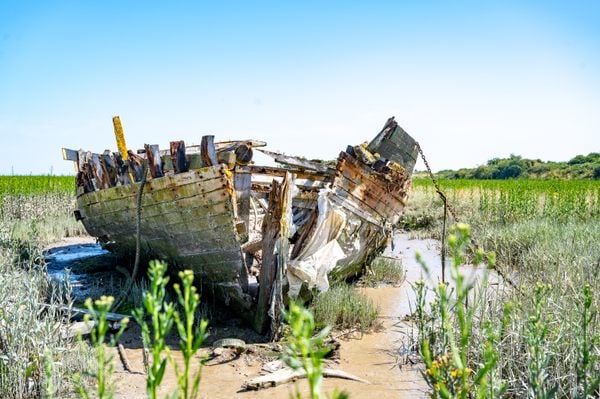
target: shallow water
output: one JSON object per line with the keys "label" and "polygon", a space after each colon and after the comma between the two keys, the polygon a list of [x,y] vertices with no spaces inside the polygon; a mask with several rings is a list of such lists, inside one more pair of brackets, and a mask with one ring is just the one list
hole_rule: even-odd
{"label": "shallow water", "polygon": [[44,252],[48,275],[53,281],[62,282],[68,277],[72,290],[72,297],[79,303],[89,296],[102,295],[102,286],[119,278],[119,274],[110,269],[114,268],[114,259],[110,252],[91,240],[78,240],[74,243],[66,242],[48,248]]}

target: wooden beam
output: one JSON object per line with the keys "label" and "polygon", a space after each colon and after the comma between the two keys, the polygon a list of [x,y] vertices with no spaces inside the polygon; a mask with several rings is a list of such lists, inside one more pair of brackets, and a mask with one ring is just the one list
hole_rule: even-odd
{"label": "wooden beam", "polygon": [[204,166],[213,166],[218,165],[218,160],[214,142],[214,136],[210,135],[205,135],[207,136],[202,136],[201,143],[201,155]]}
{"label": "wooden beam", "polygon": [[288,172],[281,184],[274,180],[272,184],[272,189],[269,195],[269,203],[268,210],[264,217],[262,229],[263,257],[262,265],[259,277],[259,292],[254,326],[256,331],[264,333],[268,326],[269,320],[272,316],[271,334],[276,334],[280,323],[281,309],[283,305],[282,288],[283,275],[289,259],[289,230],[292,200],[292,188],[294,184],[294,176]]}
{"label": "wooden beam", "polygon": [[144,146],[149,168],[152,178],[156,178],[164,176],[160,154],[159,147],[158,145],[153,145],[145,144]]}
{"label": "wooden beam", "polygon": [[174,170],[176,174],[187,172],[190,168],[186,159],[186,149],[184,141],[171,141],[170,144],[170,152]]}

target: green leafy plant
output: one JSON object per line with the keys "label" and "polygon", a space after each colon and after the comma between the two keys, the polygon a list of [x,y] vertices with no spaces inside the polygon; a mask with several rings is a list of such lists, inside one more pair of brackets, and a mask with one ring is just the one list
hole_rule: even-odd
{"label": "green leafy plant", "polygon": [[[115,299],[110,296],[103,296],[99,299],[94,301],[90,298],[85,301],[85,305],[89,312],[84,317],[84,321],[87,323],[93,322],[93,327],[90,332],[90,340],[95,352],[97,366],[96,371],[92,373],[88,373],[96,382],[96,389],[93,395],[83,382],[79,374],[75,374],[75,380],[80,396],[85,399],[96,397],[99,399],[111,399],[114,395],[114,385],[112,380],[112,376],[114,371],[113,356],[107,352],[107,341],[110,346],[116,346],[119,339],[128,324],[129,319],[125,318],[121,320],[119,330],[108,339],[109,325],[107,318],[108,313]],[[82,340],[80,333],[79,339]]]}
{"label": "green leafy plant", "polygon": [[[309,383],[311,399],[319,399],[322,397],[321,388],[323,377],[323,359],[330,350],[323,344],[332,327],[326,327],[314,335],[315,325],[314,317],[311,312],[295,302],[290,302],[289,309],[284,315],[285,319],[289,325],[290,329],[290,334],[286,337],[287,344],[283,358],[286,364],[294,370],[298,370],[303,369],[306,374]],[[344,399],[348,397],[348,394],[333,392],[333,399]],[[299,394],[295,395],[299,398]]]}
{"label": "green leafy plant", "polygon": [[[476,306],[468,306],[467,302],[474,299],[473,283],[468,281],[460,270],[466,259],[467,250],[470,245],[470,227],[464,224],[459,224],[452,228],[448,241],[452,259],[450,266],[451,284],[441,282],[433,289],[434,299],[431,304],[431,314],[425,310],[427,288],[422,281],[415,285],[417,301],[416,313],[419,330],[419,346],[426,368],[423,374],[432,391],[431,396],[435,398],[468,398],[475,394],[480,398],[497,397],[503,389],[503,385],[500,381],[500,389],[494,384],[490,387],[488,380],[498,359],[498,355],[495,349],[495,343],[498,337],[490,324],[486,326],[486,338],[482,361],[474,371],[469,361],[470,347],[473,343],[473,326]],[[487,254],[478,248],[474,253],[474,265],[480,265],[485,258],[489,268],[494,265],[495,257],[493,253]],[[422,259],[417,257],[425,272],[429,270]],[[485,277],[483,285],[485,288],[487,279]]]}
{"label": "green leafy plant", "polygon": [[183,317],[177,312],[174,313],[175,324],[180,337],[179,342],[180,347],[183,358],[183,369],[180,369],[176,362],[171,358],[175,371],[178,383],[178,388],[177,397],[181,399],[197,398],[201,379],[202,361],[199,362],[199,367],[195,374],[191,377],[191,361],[198,351],[207,337],[207,332],[208,320],[201,319],[196,327],[195,313],[200,303],[200,297],[193,285],[194,277],[192,270],[186,270],[178,273],[183,286],[174,283],[174,289],[177,295],[178,301],[183,310]]}
{"label": "green leafy plant", "polygon": [[547,370],[551,357],[547,347],[547,342],[549,329],[544,310],[547,294],[552,290],[552,286],[541,283],[538,283],[534,290],[534,307],[533,314],[529,316],[525,331],[526,338],[529,348],[528,352],[529,356],[527,366],[529,374],[528,386],[532,397],[538,399],[547,399],[555,397],[558,387],[557,385],[552,386],[549,380]]}
{"label": "green leafy plant", "polygon": [[577,367],[577,375],[578,387],[577,398],[586,399],[594,396],[600,394],[600,371],[598,368],[600,357],[594,348],[600,343],[600,332],[594,332],[593,328],[595,319],[597,318],[598,310],[593,308],[593,294],[590,285],[586,284],[583,288],[582,296],[579,302],[579,311],[581,319],[577,328],[581,331],[577,338],[577,352],[578,356]]}
{"label": "green leafy plant", "polygon": [[[134,309],[133,316],[137,323],[141,326],[144,349],[149,348],[152,360],[150,365],[148,366],[146,384],[148,397],[152,399],[157,399],[157,390],[163,379],[167,364],[167,348],[166,339],[173,325],[174,319],[174,306],[166,301],[166,288],[169,278],[165,275],[167,268],[167,264],[163,262],[154,260],[149,263],[148,275],[150,282],[150,290],[143,293],[143,308]],[[147,323],[145,319],[146,314],[150,319]]]}

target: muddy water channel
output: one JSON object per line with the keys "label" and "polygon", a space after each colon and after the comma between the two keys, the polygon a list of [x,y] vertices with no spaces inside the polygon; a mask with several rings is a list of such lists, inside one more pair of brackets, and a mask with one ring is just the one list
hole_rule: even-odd
{"label": "muddy water channel", "polygon": [[[415,252],[419,252],[430,268],[430,284],[441,278],[441,270],[438,241],[432,240],[409,239],[406,234],[397,234],[392,244],[383,255],[400,258],[406,273],[406,278],[402,285],[360,289],[380,307],[380,327],[374,332],[365,335],[355,332],[337,334],[341,344],[339,360],[326,366],[345,371],[370,382],[369,384],[326,377],[324,384],[324,392],[330,393],[335,389],[348,391],[352,398],[378,397],[383,398],[427,398],[427,387],[420,374],[420,364],[415,364],[414,349],[416,331],[411,321],[404,321],[405,317],[413,312],[414,296],[411,284],[423,278],[422,267],[415,261]],[[306,379],[254,392],[241,392],[242,383],[261,374],[261,368],[270,358],[258,353],[245,354],[224,362],[215,362],[204,367],[201,388],[202,398],[286,398],[297,389],[305,396],[308,392]],[[103,284],[114,284],[117,272],[108,272],[106,268],[112,257],[92,242],[71,242],[48,250],[46,254],[49,273],[56,278],[64,278],[65,268],[71,268],[70,280],[78,298],[101,291]],[[116,375],[119,398],[146,398],[144,375],[125,372],[121,364],[117,364]],[[122,339],[132,367],[137,370],[143,370],[142,351],[136,328],[132,327]],[[175,390],[176,381],[173,375],[167,374],[161,390],[166,394]],[[90,271],[90,265],[96,261],[100,263]]]}

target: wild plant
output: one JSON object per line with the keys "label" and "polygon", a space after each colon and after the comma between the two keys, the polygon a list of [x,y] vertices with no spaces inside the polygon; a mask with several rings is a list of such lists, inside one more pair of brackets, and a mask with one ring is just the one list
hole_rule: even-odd
{"label": "wild plant", "polygon": [[[143,293],[143,307],[135,309],[132,316],[141,327],[143,344],[145,351],[148,347],[151,352],[152,361],[147,370],[147,375],[146,384],[148,397],[152,399],[157,399],[157,391],[163,379],[166,370],[167,362],[167,346],[166,339],[173,325],[174,319],[174,306],[166,301],[166,288],[169,278],[165,275],[167,268],[167,264],[156,260],[149,263],[148,275],[150,282],[150,290]],[[149,323],[144,319],[147,314],[150,319]]]}
{"label": "wild plant", "polygon": [[553,287],[539,282],[534,289],[534,305],[533,314],[530,315],[525,329],[525,334],[528,346],[528,351],[529,357],[527,365],[529,373],[528,385],[531,397],[538,399],[546,399],[553,398],[556,394],[558,386],[551,383],[547,371],[548,366],[551,360],[551,355],[548,349],[548,341],[549,327],[544,310],[546,303],[546,297]]}
{"label": "wild plant", "polygon": [[[318,399],[322,398],[321,387],[323,379],[323,359],[330,350],[323,344],[332,327],[326,327],[314,335],[315,325],[314,315],[308,310],[294,302],[290,302],[289,306],[289,310],[284,313],[284,317],[290,328],[290,332],[287,338],[287,344],[283,358],[284,362],[294,370],[298,370],[302,369],[306,374],[310,389],[310,399]],[[334,392],[332,398],[335,399],[344,399],[348,398],[348,394]],[[301,398],[300,394],[296,392],[296,398]]]}
{"label": "wild plant", "polygon": [[575,328],[580,332],[577,336],[577,368],[576,372],[578,389],[574,396],[579,399],[587,399],[600,395],[600,357],[596,349],[600,344],[600,332],[593,330],[594,322],[598,314],[598,310],[594,308],[593,301],[593,294],[590,285],[586,284],[583,289],[582,296],[578,304],[580,318],[580,322]]}
{"label": "wild plant", "polygon": [[182,285],[176,284],[173,287],[177,295],[178,301],[183,311],[183,318],[178,312],[174,312],[174,319],[179,335],[179,344],[183,359],[183,370],[181,370],[175,361],[171,357],[178,383],[177,397],[180,399],[197,398],[201,379],[202,361],[199,362],[197,371],[191,377],[191,361],[198,351],[207,337],[207,331],[208,321],[204,319],[200,320],[197,327],[195,316],[200,303],[200,297],[195,286],[193,286],[194,276],[192,270],[186,270],[179,273]]}
{"label": "wild plant", "polygon": [[[418,321],[419,328],[425,329],[419,333],[420,341],[419,345],[426,369],[423,374],[432,391],[432,398],[469,398],[475,392],[479,398],[497,397],[496,394],[502,391],[502,382],[489,384],[489,378],[499,358],[494,346],[498,338],[495,329],[490,325],[486,326],[486,339],[482,362],[474,369],[469,358],[470,348],[473,343],[473,328],[476,306],[468,306],[467,301],[477,301],[473,291],[474,283],[466,280],[465,276],[459,269],[465,262],[470,240],[470,227],[460,223],[451,230],[448,240],[451,255],[450,274],[452,284],[441,282],[433,289],[434,299],[431,304],[431,315],[427,315],[425,308],[426,287],[422,282],[415,285],[417,298],[416,313],[422,320]],[[480,265],[486,257],[487,267],[493,267],[494,256],[479,249],[475,251],[474,266]],[[419,259],[427,273],[427,266]],[[485,288],[487,278],[485,278],[483,284]]]}
{"label": "wild plant", "polygon": [[[95,352],[97,367],[95,372],[87,372],[96,382],[96,389],[93,395],[88,389],[82,379],[80,374],[75,374],[75,380],[80,396],[85,399],[96,397],[99,399],[111,399],[114,395],[114,385],[112,378],[114,371],[113,355],[108,353],[107,346],[107,341],[112,348],[116,346],[120,337],[128,325],[129,319],[125,318],[121,320],[119,330],[108,339],[108,335],[110,327],[107,318],[108,313],[113,305],[114,298],[110,296],[102,296],[101,298],[94,301],[90,298],[85,301],[85,305],[89,312],[85,314],[84,321],[86,324],[93,323],[93,327],[90,332],[90,340]],[[81,333],[78,340],[82,340]]]}

